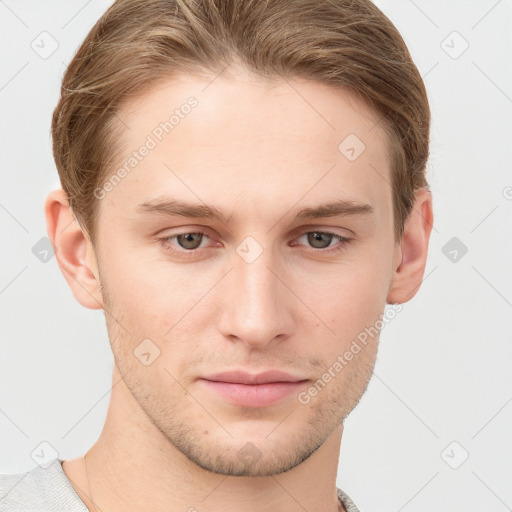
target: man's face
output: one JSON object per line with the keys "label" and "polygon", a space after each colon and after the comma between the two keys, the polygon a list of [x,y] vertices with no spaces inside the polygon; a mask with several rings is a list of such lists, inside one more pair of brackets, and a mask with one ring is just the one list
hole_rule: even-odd
{"label": "man's face", "polygon": [[[378,336],[370,337],[350,362],[344,358],[341,371],[336,364],[361,332],[376,324],[384,310],[393,268],[399,250],[394,241],[392,202],[387,139],[377,122],[379,118],[354,96],[310,81],[266,81],[245,77],[225,79],[180,77],[126,103],[119,114],[126,127],[121,138],[124,151],[112,175],[137,151],[139,156],[124,177],[101,196],[97,252],[108,330],[116,363],[134,399],[168,440],[197,465],[217,473],[260,477],[286,471],[308,458],[339,426],[364,393],[375,362]],[[204,378],[220,372],[239,370],[257,374],[271,369],[290,373],[299,384],[262,387],[232,386],[229,397],[218,391],[230,386],[209,384]],[[164,200],[211,206],[224,214],[224,219],[164,214],[139,205]],[[296,216],[298,211],[342,200],[370,205],[372,210],[312,218]],[[165,132],[162,126],[177,108],[179,112]],[[182,107],[190,96],[195,98],[190,108]],[[311,390],[320,378],[324,385]],[[331,378],[321,377],[330,370]]]}

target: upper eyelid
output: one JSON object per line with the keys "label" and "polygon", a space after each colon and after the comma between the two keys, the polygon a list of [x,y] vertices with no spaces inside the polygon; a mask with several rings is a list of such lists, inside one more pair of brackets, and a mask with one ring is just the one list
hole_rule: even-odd
{"label": "upper eyelid", "polygon": [[[289,233],[289,236],[293,235],[294,236],[310,232],[314,232],[331,233],[335,235],[344,237],[355,236],[355,234],[351,229],[332,226],[310,225],[304,225],[293,228]],[[169,234],[167,237],[177,236],[181,234],[197,233],[201,232],[207,235],[214,230],[213,230],[207,226],[198,226],[196,227],[189,227],[183,228],[183,230],[176,233]],[[350,234],[336,233],[336,229],[341,229]],[[176,228],[169,228],[169,230],[176,229],[181,229],[178,227]],[[232,235],[231,229],[228,234]]]}
{"label": "upper eyelid", "polygon": [[[330,227],[322,228],[306,226],[302,228],[296,228],[291,231],[290,235],[297,236],[313,232],[317,232],[325,234],[331,234],[337,236],[348,238],[351,235],[347,235],[340,233],[336,233],[334,229],[328,228]],[[199,233],[208,236],[212,238],[209,234],[210,229],[204,228],[189,228],[178,232],[169,234],[164,236],[159,236],[159,238],[171,238],[182,235],[186,234]]]}

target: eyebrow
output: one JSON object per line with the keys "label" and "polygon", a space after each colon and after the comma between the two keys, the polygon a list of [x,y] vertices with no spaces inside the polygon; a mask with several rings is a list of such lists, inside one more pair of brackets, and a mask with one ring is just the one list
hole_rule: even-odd
{"label": "eyebrow", "polygon": [[[233,213],[228,216],[222,211],[215,207],[203,204],[194,204],[176,200],[169,198],[158,198],[142,203],[136,207],[135,211],[140,214],[159,214],[167,216],[180,216],[192,218],[208,218],[215,219],[227,224],[232,217]],[[296,220],[301,221],[327,217],[362,215],[374,214],[374,209],[370,204],[358,203],[352,200],[338,200],[336,201],[327,203],[312,207],[306,207],[297,211],[295,215]]]}

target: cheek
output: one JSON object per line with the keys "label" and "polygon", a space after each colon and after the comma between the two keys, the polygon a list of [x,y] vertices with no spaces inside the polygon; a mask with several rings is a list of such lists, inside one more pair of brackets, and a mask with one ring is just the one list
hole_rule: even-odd
{"label": "cheek", "polygon": [[324,274],[318,273],[303,280],[299,287],[297,295],[302,298],[318,318],[314,317],[317,325],[326,324],[335,332],[335,336],[351,336],[368,325],[374,323],[383,310],[386,302],[388,278],[383,263],[374,261],[370,258],[366,264],[360,261],[352,264],[348,262],[335,268]]}
{"label": "cheek", "polygon": [[[145,257],[145,252],[140,250],[128,250],[120,251],[118,246],[112,243],[108,258],[102,265],[104,275],[111,297],[112,302],[120,313],[127,317],[128,322],[132,324],[136,321],[137,326],[153,326],[153,330],[161,335],[165,332],[163,328],[173,321],[170,315],[179,313],[191,297],[197,296],[197,286],[192,286],[183,271],[183,267],[175,266]],[[159,331],[156,322],[163,322]]]}
{"label": "cheek", "polygon": [[[145,265],[134,259],[127,258],[118,262],[113,256],[108,262],[108,271],[105,276],[112,304],[110,309],[120,325],[112,318],[108,318],[113,350],[123,362],[165,381],[170,378],[163,368],[176,369],[180,361],[187,362],[193,357],[197,359],[202,354],[196,354],[198,343],[191,345],[190,340],[201,340],[205,324],[197,320],[207,303],[199,300],[205,293],[207,288],[202,279],[192,279],[184,272],[184,266],[174,268],[170,265],[152,264]],[[148,350],[159,356],[147,368],[141,365],[134,357],[134,353],[140,353]],[[179,370],[185,371],[186,367]]]}

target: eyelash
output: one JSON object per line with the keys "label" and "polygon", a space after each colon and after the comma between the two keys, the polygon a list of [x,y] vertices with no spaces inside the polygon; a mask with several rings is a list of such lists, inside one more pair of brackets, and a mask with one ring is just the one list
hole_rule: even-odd
{"label": "eyelash", "polygon": [[[201,235],[205,236],[209,238],[207,234],[203,231],[183,231],[185,232],[178,233],[165,237],[159,239],[163,247],[172,254],[180,256],[191,257],[196,256],[200,248],[187,250],[188,249],[177,249],[169,242],[172,240],[182,235],[190,234]],[[332,248],[326,248],[322,249],[314,248],[309,248],[312,252],[317,253],[330,254],[337,253],[345,249],[347,244],[352,240],[341,235],[327,231],[311,230],[313,231],[306,231],[300,234],[299,238],[310,233],[314,233],[331,236],[340,242]]]}

